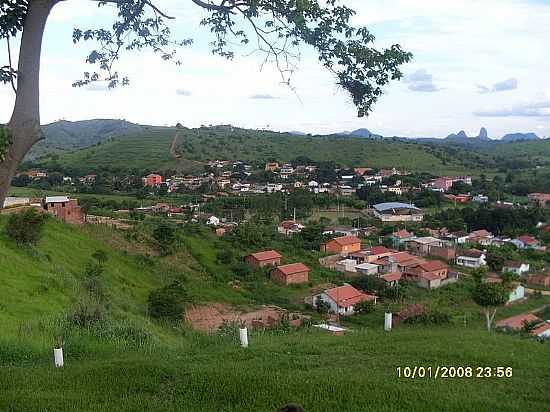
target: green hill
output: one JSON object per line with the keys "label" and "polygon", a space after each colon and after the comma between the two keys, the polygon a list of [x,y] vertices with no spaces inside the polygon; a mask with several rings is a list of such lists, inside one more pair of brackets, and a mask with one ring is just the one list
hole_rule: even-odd
{"label": "green hill", "polygon": [[[451,153],[443,147],[396,139],[379,140],[345,136],[298,136],[285,133],[241,129],[228,126],[209,127],[184,129],[149,127],[143,132],[110,140],[100,145],[39,160],[42,165],[52,167],[59,165],[66,169],[83,173],[101,170],[123,171],[164,170],[168,169],[191,170],[201,170],[205,161],[217,159],[239,160],[261,164],[269,160],[289,161],[301,155],[316,161],[334,161],[343,166],[351,167],[366,166],[378,168],[390,167],[443,174],[482,173],[487,155],[473,154],[466,149],[454,148]],[[171,153],[171,146],[177,132],[176,154]]]}
{"label": "green hill", "polygon": [[[194,332],[185,326],[176,328],[151,321],[147,314],[147,297],[150,291],[177,279],[183,282],[197,302],[217,301],[245,305],[269,301],[293,307],[308,289],[279,287],[266,280],[250,279],[237,289],[228,284],[229,269],[217,261],[216,253],[227,245],[207,232],[197,230],[180,232],[182,244],[176,256],[146,257],[152,251],[137,233],[122,234],[104,227],[70,227],[49,219],[42,238],[36,247],[22,249],[0,235],[0,399],[0,411],[89,411],[108,410],[269,412],[289,401],[300,402],[309,411],[412,411],[545,410],[550,357],[549,347],[529,339],[484,332],[480,317],[470,316],[466,327],[459,320],[451,326],[402,325],[387,334],[382,329],[384,308],[347,324],[354,330],[342,337],[332,336],[314,328],[251,332],[249,349],[240,348],[233,330],[211,335]],[[108,257],[103,275],[108,313],[104,321],[83,328],[68,323],[67,318],[83,300],[83,270],[96,250],[104,250]],[[513,378],[398,379],[396,367],[434,366],[513,367]],[[453,307],[464,304],[464,287],[457,284],[433,293],[419,290],[414,299],[421,301],[428,299],[440,307]],[[331,279],[315,263],[315,253],[297,251],[292,245],[281,242],[275,244],[287,259],[300,259],[312,266],[314,283]],[[51,354],[54,338],[60,334],[65,336],[65,368],[56,371],[52,366]],[[504,316],[541,305],[546,301],[542,298],[500,312]],[[0,232],[7,218],[0,216]],[[247,251],[238,247],[234,253],[241,254]]]}

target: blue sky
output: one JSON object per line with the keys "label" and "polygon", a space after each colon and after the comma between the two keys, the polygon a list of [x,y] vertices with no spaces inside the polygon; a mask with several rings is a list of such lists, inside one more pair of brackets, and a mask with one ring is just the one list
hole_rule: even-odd
{"label": "blue sky", "polygon": [[[211,55],[208,43],[211,38],[209,32],[198,24],[204,13],[189,1],[159,0],[157,4],[177,18],[171,25],[176,38],[194,38],[195,45],[180,50],[179,56],[183,63],[180,67],[165,63],[151,53],[127,54],[117,67],[120,72],[130,77],[131,86],[111,91],[101,86],[73,89],[70,84],[89,68],[83,61],[91,45],[72,45],[72,27],[92,28],[111,23],[114,9],[110,6],[99,8],[87,0],[68,0],[57,5],[49,20],[45,36],[41,82],[41,111],[43,124],[59,119],[122,118],[135,122],[159,125],[181,123],[190,127],[206,124],[232,123],[237,126],[324,133],[367,127],[372,131],[386,135],[441,137],[461,129],[474,136],[483,125],[492,137],[499,137],[508,132],[533,131],[542,136],[550,135],[550,62],[547,43],[550,38],[550,1],[476,0],[350,0],[343,2],[357,11],[355,23],[368,26],[377,37],[377,46],[399,43],[415,55],[413,62],[404,67],[405,79],[390,85],[368,119],[359,119],[347,95],[336,87],[334,80],[318,63],[312,50],[303,49],[299,69],[293,76],[294,91],[281,84],[279,74],[271,65],[260,70],[261,57],[250,53],[252,48],[236,49],[236,60],[229,62]],[[0,122],[8,121],[14,95],[8,87],[0,87]],[[6,55],[1,45],[0,56]]]}

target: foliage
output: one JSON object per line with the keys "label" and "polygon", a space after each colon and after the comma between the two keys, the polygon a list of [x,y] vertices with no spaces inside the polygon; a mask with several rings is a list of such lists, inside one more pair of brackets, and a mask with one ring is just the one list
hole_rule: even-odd
{"label": "foliage", "polygon": [[191,299],[187,291],[181,283],[176,281],[162,288],[154,290],[149,294],[148,301],[148,310],[150,316],[156,319],[164,319],[172,321],[181,321],[185,312],[185,305],[192,300]]}
{"label": "foliage", "polygon": [[169,224],[163,222],[154,228],[153,233],[153,237],[156,241],[158,245],[158,248],[162,255],[170,255],[174,250],[177,240],[176,232],[174,228]]}
{"label": "foliage", "polygon": [[5,127],[0,126],[0,162],[4,161],[10,144],[12,143],[11,135],[9,129]]}
{"label": "foliage", "polygon": [[365,314],[371,313],[375,311],[375,306],[373,302],[368,301],[364,301],[354,305],[354,311],[358,313]]}
{"label": "foliage", "polygon": [[47,218],[46,214],[38,213],[35,209],[31,208],[21,212],[15,213],[10,216],[4,230],[6,235],[11,239],[19,244],[36,244],[39,240],[41,236],[43,226]]}

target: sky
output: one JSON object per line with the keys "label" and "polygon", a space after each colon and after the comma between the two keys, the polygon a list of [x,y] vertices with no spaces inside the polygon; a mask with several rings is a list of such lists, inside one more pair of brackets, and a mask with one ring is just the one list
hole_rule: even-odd
{"label": "sky", "polygon": [[[71,84],[92,68],[84,62],[88,52],[94,48],[92,44],[72,44],[73,27],[92,28],[111,25],[115,9],[111,6],[99,7],[89,0],[67,0],[56,5],[49,19],[44,39],[41,75],[41,120],[43,124],[61,119],[78,120],[97,118],[119,118],[142,124],[173,125],[179,122],[188,127],[215,124],[231,124],[242,127],[314,133],[329,133],[365,128],[386,136],[441,137],[463,130],[475,137],[481,127],[487,127],[490,138],[498,138],[509,132],[534,132],[541,136],[550,136],[550,60],[547,55],[550,36],[550,0],[343,0],[344,4],[356,10],[354,24],[367,26],[376,37],[375,47],[385,47],[397,43],[414,55],[412,62],[402,67],[404,78],[387,86],[383,95],[368,118],[359,118],[348,95],[336,85],[334,78],[318,62],[314,51],[303,46],[297,69],[292,78],[292,88],[281,83],[280,75],[273,65],[262,65],[262,57],[251,46],[235,48],[235,58],[232,62],[212,55],[209,43],[212,39],[210,32],[199,24],[206,13],[188,0],[158,0],[154,3],[175,18],[170,24],[175,39],[193,38],[194,44],[178,50],[181,67],[163,61],[151,52],[125,53],[116,70],[130,78],[130,86],[109,90],[102,84],[74,89]],[[9,87],[0,86],[0,123],[8,122],[15,96]],[[0,65],[5,64],[6,49],[0,45]]]}

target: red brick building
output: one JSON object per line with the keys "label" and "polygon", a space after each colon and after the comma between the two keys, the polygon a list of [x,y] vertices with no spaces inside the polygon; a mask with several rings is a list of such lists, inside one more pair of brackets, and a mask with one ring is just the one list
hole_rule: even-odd
{"label": "red brick building", "polygon": [[277,252],[273,250],[268,251],[256,252],[245,257],[245,262],[250,266],[255,269],[257,269],[268,266],[277,266],[281,264],[281,260],[282,256]]}
{"label": "red brick building", "polygon": [[148,175],[142,179],[144,186],[156,186],[162,183],[162,176],[158,174],[150,174]]}
{"label": "red brick building", "polygon": [[339,254],[348,254],[358,252],[361,250],[361,241],[358,237],[354,236],[342,236],[330,240],[325,243],[321,244],[320,250],[321,252]]}
{"label": "red brick building", "polygon": [[302,263],[295,263],[286,265],[283,266],[279,266],[271,271],[271,278],[273,281],[281,283],[285,285],[306,283],[309,279],[309,273],[310,269]]}
{"label": "red brick building", "polygon": [[550,287],[550,275],[532,274],[533,275],[529,275],[527,279],[527,283],[530,284],[537,285],[545,287]]}
{"label": "red brick building", "polygon": [[84,214],[76,199],[70,199],[65,196],[55,196],[51,197],[46,197],[44,205],[44,209],[48,212],[64,222],[71,224],[83,224],[85,220],[84,218]]}

